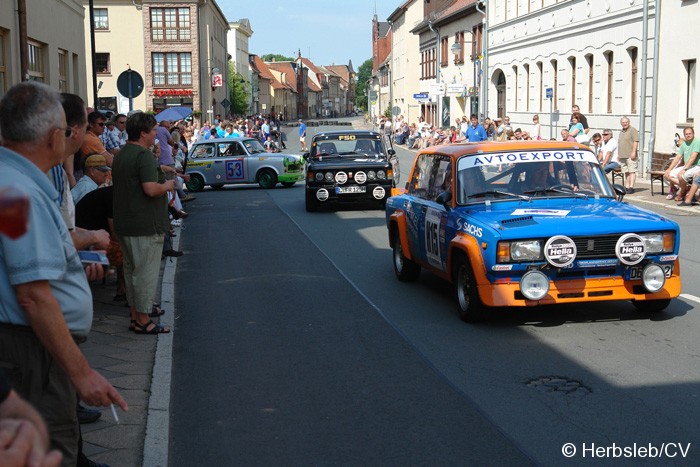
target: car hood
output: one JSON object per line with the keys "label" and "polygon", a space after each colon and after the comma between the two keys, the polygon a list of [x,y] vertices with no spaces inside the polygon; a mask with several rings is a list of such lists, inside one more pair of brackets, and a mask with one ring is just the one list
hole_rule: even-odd
{"label": "car hood", "polygon": [[505,239],[522,237],[525,231],[527,236],[549,235],[553,233],[570,236],[591,235],[603,235],[617,233],[635,233],[666,230],[677,230],[676,223],[654,212],[611,199],[590,200],[576,199],[559,200],[534,200],[530,202],[495,202],[489,207],[483,204],[457,208],[465,211],[465,214],[480,221],[497,232]]}
{"label": "car hood", "polygon": [[313,159],[309,159],[309,165],[318,170],[323,169],[343,169],[349,167],[370,167],[383,168],[389,164],[387,159],[368,158],[360,157],[357,158],[347,157],[341,158]]}

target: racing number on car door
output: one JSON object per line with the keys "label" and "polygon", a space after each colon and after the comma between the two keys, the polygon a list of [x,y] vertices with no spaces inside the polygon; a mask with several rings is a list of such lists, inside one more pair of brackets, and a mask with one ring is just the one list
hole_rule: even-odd
{"label": "racing number on car door", "polygon": [[441,242],[440,237],[441,215],[441,211],[431,208],[427,208],[425,215],[424,227],[425,237],[425,250],[427,262],[439,269],[443,269],[442,265]]}
{"label": "racing number on car door", "polygon": [[237,158],[235,159],[226,160],[225,171],[225,176],[227,180],[234,181],[238,181],[245,180],[245,175],[244,158]]}

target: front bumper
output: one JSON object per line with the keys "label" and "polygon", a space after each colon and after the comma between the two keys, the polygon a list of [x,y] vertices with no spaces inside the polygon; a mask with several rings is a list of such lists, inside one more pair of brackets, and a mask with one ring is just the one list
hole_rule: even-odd
{"label": "front bumper", "polygon": [[642,284],[641,280],[625,280],[621,277],[588,278],[582,279],[550,280],[548,294],[542,299],[538,301],[525,299],[520,291],[520,285],[519,280],[503,280],[492,283],[478,283],[478,289],[479,295],[483,303],[488,306],[526,306],[618,300],[639,300],[637,301],[672,299],[681,294],[681,279],[678,273],[679,267],[676,263],[672,276],[667,278],[663,288],[658,293],[647,293]]}
{"label": "front bumper", "polygon": [[278,175],[278,181],[281,182],[298,182],[304,180],[305,177],[303,172],[297,172],[295,173],[285,173]]}
{"label": "front bumper", "polygon": [[[374,201],[384,201],[392,195],[392,183],[367,183],[362,185],[350,184],[339,185],[333,184],[308,186],[308,182],[306,186],[307,195],[320,202],[351,202]],[[362,187],[366,191],[359,193],[339,193],[337,189],[349,189],[347,188]],[[320,190],[325,190],[322,197],[317,195]],[[327,198],[324,194],[327,193]]]}

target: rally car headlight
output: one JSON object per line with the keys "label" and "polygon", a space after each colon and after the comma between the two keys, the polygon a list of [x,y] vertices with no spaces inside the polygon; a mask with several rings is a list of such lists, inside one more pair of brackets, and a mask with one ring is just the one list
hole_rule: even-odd
{"label": "rally car headlight", "polygon": [[371,181],[376,179],[377,175],[375,171],[371,170],[367,172],[367,179]]}
{"label": "rally car headlight", "polygon": [[316,181],[320,181],[319,182],[324,180],[324,174],[321,172],[317,172],[315,175],[315,176]]}
{"label": "rally car headlight", "polygon": [[644,287],[648,292],[653,293],[657,292],[662,289],[665,283],[665,274],[663,269],[660,265],[653,263],[649,263],[644,268],[642,272],[642,283]]}
{"label": "rally car headlight", "polygon": [[504,242],[498,242],[497,257],[497,262],[506,262],[515,261],[519,262],[528,261],[536,261],[542,259],[542,245],[540,240],[530,240],[526,241]]}
{"label": "rally car headlight", "polygon": [[333,182],[333,173],[329,172],[326,172],[325,175],[325,181],[329,182]]}
{"label": "rally car headlight", "polygon": [[675,236],[673,232],[666,232],[662,233],[656,233],[638,234],[645,242],[647,253],[671,253],[674,251],[675,243]]}
{"label": "rally car headlight", "polygon": [[540,300],[546,296],[549,290],[549,278],[543,273],[532,269],[523,275],[520,281],[520,290],[523,295],[526,298],[530,300]]}
{"label": "rally car headlight", "polygon": [[378,170],[377,173],[377,178],[381,180],[385,179],[386,178],[386,174],[384,170]]}

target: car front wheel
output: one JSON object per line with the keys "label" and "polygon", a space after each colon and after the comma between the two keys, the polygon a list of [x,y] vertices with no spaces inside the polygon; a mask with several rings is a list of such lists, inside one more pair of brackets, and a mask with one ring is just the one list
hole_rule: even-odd
{"label": "car front wheel", "polygon": [[397,228],[393,228],[393,261],[395,273],[398,279],[405,282],[415,281],[419,277],[420,271],[420,266],[405,256],[403,250],[400,239],[400,236]]}
{"label": "car front wheel", "polygon": [[484,319],[484,306],[481,302],[478,294],[476,282],[468,258],[461,254],[456,260],[454,271],[454,279],[456,296],[458,304],[458,310],[460,318],[466,322],[476,322]]}

